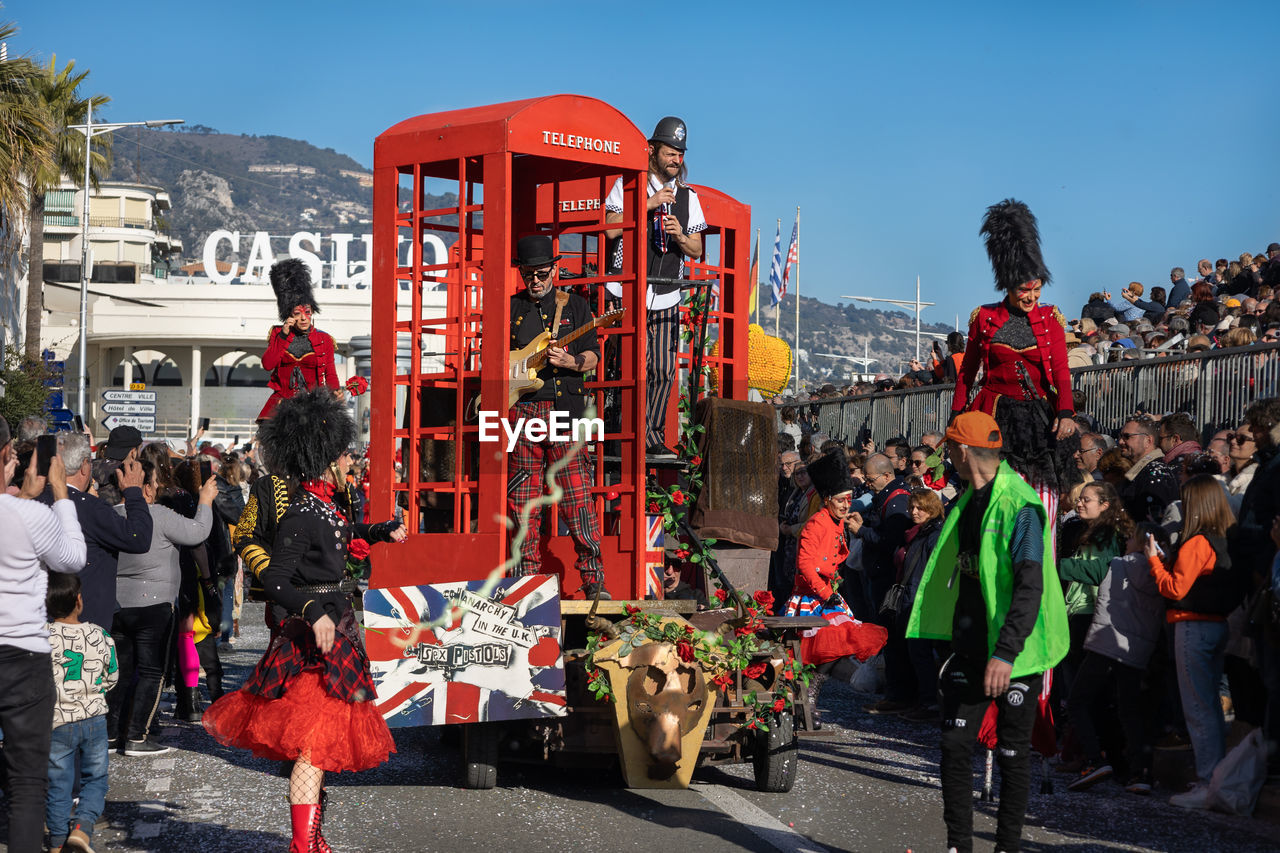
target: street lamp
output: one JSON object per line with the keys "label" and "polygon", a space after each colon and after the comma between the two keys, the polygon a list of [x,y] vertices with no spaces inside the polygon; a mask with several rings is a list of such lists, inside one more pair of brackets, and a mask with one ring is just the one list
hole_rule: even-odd
{"label": "street lamp", "polygon": [[921,302],[920,297],[920,279],[917,275],[916,288],[916,297],[914,301],[910,301],[860,296],[842,296],[843,299],[851,299],[866,302],[880,302],[893,304],[915,312],[916,319],[915,326],[915,354],[919,359],[920,351],[920,339],[921,335],[920,324],[920,316],[923,308],[935,305],[931,302]]}
{"label": "street lamp", "polygon": [[82,234],[81,281],[79,315],[79,370],[77,404],[77,412],[82,417],[86,416],[87,364],[87,306],[90,271],[88,267],[88,240],[91,145],[92,138],[126,127],[145,127],[152,128],[183,123],[182,119],[173,119],[130,122],[94,123],[92,115],[92,99],[89,99],[85,125],[67,125],[68,129],[80,131],[85,138],[84,198],[82,208]]}

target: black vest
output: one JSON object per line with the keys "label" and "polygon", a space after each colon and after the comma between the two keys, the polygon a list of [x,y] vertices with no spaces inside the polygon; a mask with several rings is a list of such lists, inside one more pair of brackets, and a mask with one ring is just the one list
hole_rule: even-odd
{"label": "black vest", "polygon": [[1191,612],[1225,616],[1232,612],[1243,600],[1246,590],[1241,577],[1244,573],[1234,570],[1225,538],[1201,533],[1206,538],[1213,550],[1216,562],[1211,573],[1198,578],[1185,596],[1169,605],[1173,609]]}
{"label": "black vest", "polygon": [[[667,235],[667,248],[665,252],[658,250],[657,237],[660,225],[659,216],[660,210],[650,211],[648,217],[648,275],[658,277],[675,279],[679,277],[683,258],[683,253],[671,235]],[[677,185],[675,197],[671,212],[677,219],[683,231],[687,232],[689,217],[689,206],[690,190],[687,186]],[[679,289],[679,285],[655,285],[653,289],[655,293],[668,293]]]}
{"label": "black vest", "polygon": [[[519,401],[554,400],[554,409],[567,411],[571,417],[582,417],[586,407],[583,373],[573,370],[555,367],[549,363],[538,372],[545,385],[538,391],[522,396]],[[512,332],[511,351],[521,349],[544,331],[548,331],[556,310],[554,295],[558,291],[554,288],[540,303],[535,303],[522,294],[512,295],[510,302],[510,320]],[[572,331],[591,318],[580,318],[572,297],[561,313],[561,326],[558,332],[552,331],[553,338]],[[572,353],[580,352],[582,337],[567,348]]]}

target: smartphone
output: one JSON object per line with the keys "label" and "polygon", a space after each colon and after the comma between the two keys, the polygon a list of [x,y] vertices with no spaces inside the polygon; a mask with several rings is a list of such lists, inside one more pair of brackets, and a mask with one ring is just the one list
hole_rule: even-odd
{"label": "smartphone", "polygon": [[200,419],[199,425],[201,430],[207,431],[209,427],[210,423],[210,418],[205,417]]}
{"label": "smartphone", "polygon": [[84,423],[82,418],[79,414],[75,414],[73,419],[74,427],[76,432],[83,432],[84,428]]}
{"label": "smartphone", "polygon": [[51,460],[57,453],[57,438],[53,435],[42,435],[37,438],[36,450],[38,457],[38,468],[37,473],[41,476],[48,476]]}
{"label": "smartphone", "polygon": [[236,435],[232,444],[232,447],[238,447],[240,444],[240,436]]}
{"label": "smartphone", "polygon": [[1156,552],[1159,556],[1163,558],[1165,556],[1165,552],[1158,542],[1155,542],[1153,534],[1149,533],[1147,536],[1148,540],[1154,545]]}
{"label": "smartphone", "polygon": [[211,460],[203,459],[200,463],[200,485],[202,486],[209,478],[213,476]]}

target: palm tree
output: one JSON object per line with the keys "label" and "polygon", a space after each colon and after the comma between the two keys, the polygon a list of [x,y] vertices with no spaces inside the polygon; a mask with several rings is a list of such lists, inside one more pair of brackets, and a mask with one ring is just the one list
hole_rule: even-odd
{"label": "palm tree", "polygon": [[[7,259],[17,253],[21,240],[21,224],[28,210],[28,182],[32,170],[46,168],[52,159],[48,114],[34,94],[34,82],[43,72],[26,57],[5,58],[0,61],[0,232],[0,254]],[[0,41],[10,38],[18,31],[12,23],[0,23]]]}
{"label": "palm tree", "polygon": [[[89,105],[96,111],[110,101],[104,94],[81,98],[79,90],[89,71],[76,72],[73,59],[59,72],[54,55],[33,82],[34,97],[47,113],[50,128],[48,161],[31,172],[29,263],[29,279],[26,310],[26,356],[33,359],[39,358],[43,303],[43,229],[46,192],[59,186],[64,175],[76,177],[84,174],[86,149],[84,135],[68,126],[86,122]],[[110,135],[93,137],[90,170],[90,181],[96,189],[100,178],[109,172],[111,159]]]}

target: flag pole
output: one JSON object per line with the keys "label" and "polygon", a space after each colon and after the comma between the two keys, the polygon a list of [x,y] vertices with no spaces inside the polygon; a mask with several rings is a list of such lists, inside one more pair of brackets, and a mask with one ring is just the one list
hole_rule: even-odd
{"label": "flag pole", "polygon": [[795,393],[799,395],[800,367],[799,351],[800,347],[800,278],[798,270],[799,264],[799,227],[800,209],[797,205],[795,230],[796,232],[795,292],[796,302],[795,325],[796,368],[795,373]]}
{"label": "flag pole", "polygon": [[757,260],[756,267],[756,281],[751,283],[755,290],[755,309],[754,324],[759,325],[759,314],[761,297],[760,290],[760,269],[759,252],[761,236],[761,229],[757,227],[757,235],[755,251],[755,256]]}
{"label": "flag pole", "polygon": [[[780,337],[780,324],[781,302],[780,299],[778,303],[775,307],[775,337]],[[781,221],[779,217],[777,220],[777,232],[780,238],[780,225]],[[777,249],[777,244],[775,246],[775,252]],[[776,244],[779,241],[775,241]]]}

